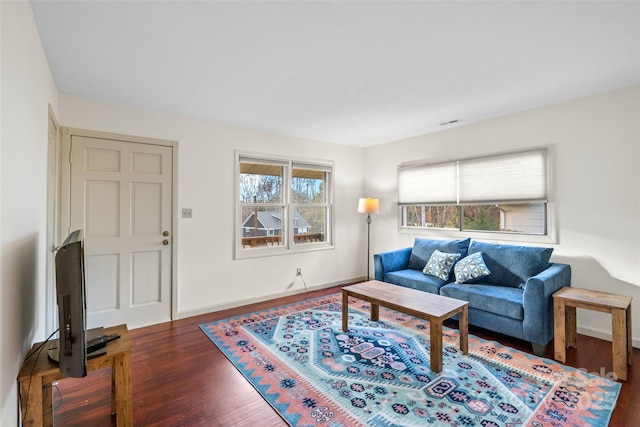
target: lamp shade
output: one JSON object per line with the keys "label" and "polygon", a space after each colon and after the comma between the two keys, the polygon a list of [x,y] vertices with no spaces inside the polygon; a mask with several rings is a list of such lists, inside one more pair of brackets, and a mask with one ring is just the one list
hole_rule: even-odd
{"label": "lamp shade", "polygon": [[367,197],[367,198],[359,198],[358,211],[360,213],[364,213],[368,214],[375,213],[379,213],[379,199],[375,198],[371,198]]}

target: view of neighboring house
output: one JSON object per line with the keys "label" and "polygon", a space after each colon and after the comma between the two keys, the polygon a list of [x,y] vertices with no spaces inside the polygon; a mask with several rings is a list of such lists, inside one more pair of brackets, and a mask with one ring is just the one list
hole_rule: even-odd
{"label": "view of neighboring house", "polygon": [[544,225],[545,221],[546,212],[543,204],[514,204],[512,205],[500,205],[500,230],[522,233],[537,234],[544,234],[546,230]]}
{"label": "view of neighboring house", "polygon": [[[243,233],[243,237],[268,236],[278,236],[282,234],[282,211],[278,210],[268,210],[264,211],[252,212],[242,225]],[[294,235],[301,234],[306,234],[311,232],[311,226],[308,221],[301,216],[297,211],[294,211],[294,225],[293,229]]]}

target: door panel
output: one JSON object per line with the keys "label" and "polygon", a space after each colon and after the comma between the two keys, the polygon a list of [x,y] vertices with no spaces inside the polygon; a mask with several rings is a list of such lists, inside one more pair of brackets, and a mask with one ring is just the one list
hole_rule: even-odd
{"label": "door panel", "polygon": [[92,213],[86,217],[84,231],[85,238],[94,239],[109,237],[118,237],[120,232],[120,183],[116,181],[91,181],[87,180],[85,183],[85,201],[86,211]]}
{"label": "door panel", "polygon": [[92,147],[86,147],[84,152],[85,158],[85,162],[84,167],[86,171],[91,172],[103,171],[110,172],[120,172],[121,165],[120,162],[120,150],[103,149]]}
{"label": "door panel", "polygon": [[166,146],[71,135],[70,230],[83,229],[85,238],[87,305],[87,327],[110,326],[125,323],[131,328],[171,320],[172,188],[172,147]]}
{"label": "door panel", "polygon": [[85,255],[86,269],[90,273],[91,281],[87,285],[87,309],[89,313],[93,313],[116,310],[120,309],[119,288],[120,290],[119,279],[120,262],[118,254],[103,254],[99,255],[89,256]]}
{"label": "door panel", "polygon": [[132,183],[132,204],[131,208],[132,220],[132,236],[153,235],[157,235],[162,233],[162,184],[156,183]]}
{"label": "door panel", "polygon": [[137,252],[132,254],[132,305],[135,306],[152,303],[157,303],[161,301],[162,288],[161,287],[161,255],[160,251],[151,251],[147,252]]}

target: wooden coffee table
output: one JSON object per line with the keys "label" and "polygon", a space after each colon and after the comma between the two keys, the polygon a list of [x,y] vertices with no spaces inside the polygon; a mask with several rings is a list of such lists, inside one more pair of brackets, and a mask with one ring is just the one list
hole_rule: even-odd
{"label": "wooden coffee table", "polygon": [[345,333],[348,329],[348,300],[349,296],[358,298],[367,301],[371,304],[371,321],[379,321],[379,305],[426,320],[430,321],[430,363],[432,372],[440,372],[442,368],[442,337],[443,321],[459,313],[460,348],[464,355],[468,353],[468,302],[412,289],[401,286],[374,280],[342,288],[342,328]]}

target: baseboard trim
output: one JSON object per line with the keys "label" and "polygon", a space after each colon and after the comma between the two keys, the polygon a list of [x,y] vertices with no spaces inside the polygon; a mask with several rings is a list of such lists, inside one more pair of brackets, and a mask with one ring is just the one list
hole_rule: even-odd
{"label": "baseboard trim", "polygon": [[[577,326],[577,333],[596,338],[612,342],[612,333],[608,331],[601,330]],[[632,338],[632,346],[635,348],[640,348],[640,340]]]}
{"label": "baseboard trim", "polygon": [[341,285],[345,285],[365,280],[365,277],[358,277],[354,278],[331,282],[313,286],[309,286],[305,289],[298,289],[275,294],[266,295],[261,297],[252,298],[234,301],[229,303],[205,307],[199,309],[180,312],[178,312],[176,320],[207,314],[218,311],[261,302],[282,297],[314,291]]}

